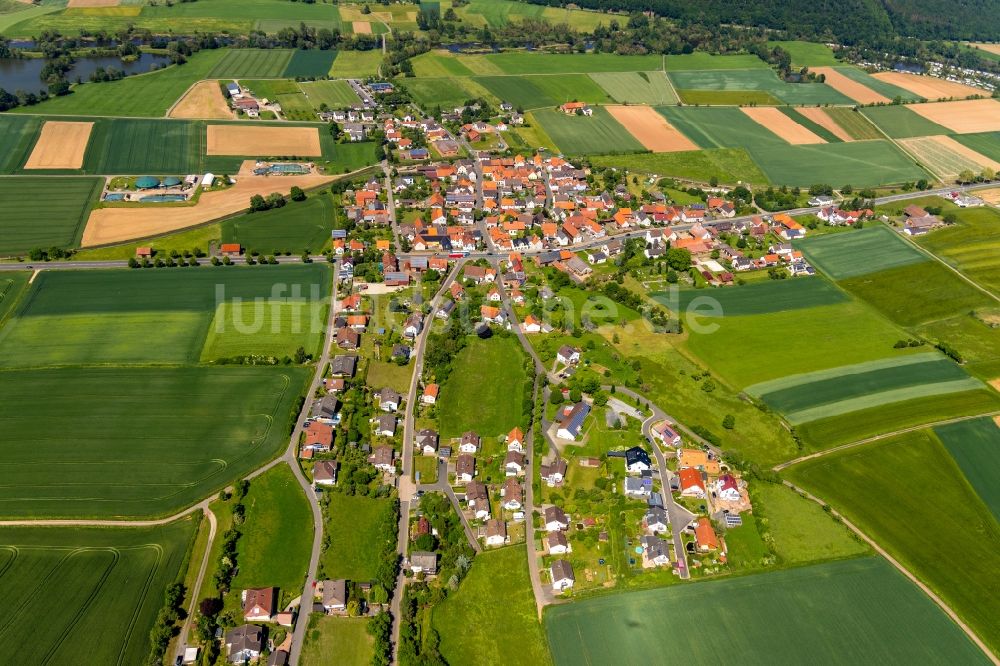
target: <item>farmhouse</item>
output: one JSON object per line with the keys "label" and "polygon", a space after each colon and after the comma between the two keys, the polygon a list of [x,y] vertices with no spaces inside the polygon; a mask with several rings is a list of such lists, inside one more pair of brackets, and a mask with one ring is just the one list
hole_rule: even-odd
{"label": "farmhouse", "polygon": [[593,109],[583,102],[569,102],[560,106],[560,110],[567,115],[572,115],[581,114],[587,116],[593,116]]}
{"label": "farmhouse", "polygon": [[915,205],[909,205],[904,210],[904,233],[910,236],[917,236],[925,234],[933,228],[942,223],[937,217],[929,213],[924,209]]}

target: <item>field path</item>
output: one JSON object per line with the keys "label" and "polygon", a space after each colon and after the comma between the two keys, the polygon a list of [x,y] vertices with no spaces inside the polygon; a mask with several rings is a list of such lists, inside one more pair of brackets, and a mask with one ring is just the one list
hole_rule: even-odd
{"label": "field path", "polygon": [[201,588],[207,569],[212,548],[217,531],[217,521],[215,515],[206,504],[204,512],[209,521],[209,535],[197,578],[192,590],[186,618],[177,639],[176,646],[176,655],[182,657],[187,646],[187,640],[197,604],[199,603],[198,594]]}
{"label": "field path", "polygon": [[905,234],[899,233],[898,235],[927,257],[941,264],[961,278],[963,280],[996,302],[1000,304],[1000,298],[992,291],[984,287],[944,260],[932,252],[921,246],[910,237]]}

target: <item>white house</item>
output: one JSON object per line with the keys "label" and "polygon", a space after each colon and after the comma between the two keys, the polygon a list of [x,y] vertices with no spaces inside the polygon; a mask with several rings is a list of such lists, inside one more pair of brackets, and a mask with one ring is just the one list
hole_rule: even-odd
{"label": "white house", "polygon": [[564,554],[572,552],[572,548],[564,534],[558,531],[549,533],[544,538],[548,554],[553,555]]}
{"label": "white house", "polygon": [[487,546],[503,546],[508,540],[506,525],[505,521],[497,519],[492,519],[487,522],[486,529],[486,535],[485,542]]}
{"label": "white house", "polygon": [[736,478],[730,474],[724,474],[715,482],[714,487],[715,493],[720,499],[728,501],[740,501],[740,493],[738,487]]}
{"label": "white house", "polygon": [[519,427],[516,427],[508,434],[506,442],[508,451],[514,451],[522,453],[524,452],[523,442],[524,438],[523,433]]}
{"label": "white house", "polygon": [[551,532],[567,530],[569,526],[569,521],[567,516],[561,508],[554,506],[545,507],[544,514],[544,519],[546,531]]}
{"label": "white house", "polygon": [[575,577],[572,566],[568,561],[560,559],[552,562],[550,569],[550,575],[552,582],[552,588],[554,592],[561,592],[572,588],[575,583]]}
{"label": "white house", "polygon": [[481,443],[480,437],[473,431],[468,431],[462,435],[459,450],[460,453],[465,453],[474,454],[479,451]]}

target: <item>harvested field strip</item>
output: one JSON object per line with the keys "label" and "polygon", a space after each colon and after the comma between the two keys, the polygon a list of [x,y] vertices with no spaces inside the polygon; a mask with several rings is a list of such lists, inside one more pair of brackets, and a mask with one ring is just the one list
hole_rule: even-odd
{"label": "harvested field strip", "polygon": [[795,242],[795,247],[802,250],[813,264],[835,280],[839,280],[885,269],[925,261],[927,257],[915,249],[886,227],[879,225],[848,233],[813,237]]}
{"label": "harvested field strip", "polygon": [[[854,140],[866,140],[881,139],[885,136],[861,113],[852,109],[840,107],[830,107],[822,109],[823,114],[830,118]],[[799,111],[808,111],[803,106]]]}
{"label": "harvested field strip", "polygon": [[919,137],[899,140],[899,143],[919,161],[943,178],[955,177],[964,170],[969,169],[976,173],[980,172],[985,168],[996,170],[1000,169],[1000,163],[988,158],[947,136]]}
{"label": "harvested field strip", "polygon": [[793,145],[827,143],[822,138],[796,122],[777,108],[755,107],[745,107],[741,109],[743,113],[762,126]]}
{"label": "harvested field strip", "polygon": [[933,428],[935,433],[943,443],[983,502],[988,506],[996,519],[1000,521],[1000,429],[993,418],[985,417]]}
{"label": "harvested field strip", "polygon": [[372,24],[367,21],[351,21],[352,32],[355,34],[372,34]]}
{"label": "harvested field strip", "polygon": [[257,126],[251,127],[235,125],[208,125],[207,130],[207,154],[238,156],[246,155],[271,156],[321,156],[318,128],[314,127],[297,127]]}
{"label": "harvested field strip", "polygon": [[77,122],[45,121],[34,148],[24,166],[25,169],[78,169],[82,167],[86,149],[94,123],[90,122]]}
{"label": "harvested field strip", "polygon": [[[864,558],[658,589],[601,596],[554,607],[545,614],[545,625],[556,666],[642,662],[647,655],[683,654],[686,664],[719,664],[735,653],[747,664],[808,663],[823,665],[874,661],[880,663],[954,663],[985,664],[990,662],[947,616],[914,585],[882,558]],[[683,614],[690,622],[658,624],[656,630],[636,631],[636,627],[649,626],[650,618],[673,617]],[[724,626],[727,638],[723,643],[713,639]],[[845,634],[855,637],[849,641],[842,640]],[[761,652],[761,643],[770,646]]]}
{"label": "harvested field strip", "polygon": [[170,111],[168,115],[170,118],[193,119],[229,119],[233,118],[233,113],[225,99],[218,82],[213,79],[199,82],[192,86]]}
{"label": "harvested field strip", "polygon": [[607,111],[631,133],[646,148],[654,152],[678,152],[698,149],[696,145],[667,122],[665,118],[649,106],[620,106],[612,105],[606,107]]}
{"label": "harvested field strip", "polygon": [[842,141],[853,141],[855,138],[842,127],[827,113],[827,109],[816,107],[800,107],[795,109],[795,113],[799,114],[808,120],[824,129],[838,139]]}
{"label": "harvested field strip", "polygon": [[871,75],[876,79],[902,88],[931,101],[940,99],[955,98],[961,99],[976,96],[989,96],[988,91],[963,84],[949,81],[935,77],[897,72],[881,72]]}
{"label": "harvested field strip", "polygon": [[847,77],[839,70],[833,67],[826,66],[811,68],[814,73],[824,75],[826,84],[860,104],[889,103],[890,99],[853,79]]}
{"label": "harvested field strip", "polygon": [[960,101],[910,105],[909,107],[924,118],[934,123],[942,125],[959,134],[996,131],[1000,130],[1000,101],[993,99],[981,99]]}

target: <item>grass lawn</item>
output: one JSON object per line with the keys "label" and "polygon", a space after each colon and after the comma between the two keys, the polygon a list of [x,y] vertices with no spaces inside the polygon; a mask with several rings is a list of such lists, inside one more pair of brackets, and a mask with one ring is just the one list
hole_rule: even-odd
{"label": "grass lawn", "polygon": [[453,593],[434,610],[432,623],[441,636],[440,652],[449,663],[474,665],[505,664],[545,665],[552,663],[542,629],[538,621],[527,565],[526,553],[524,547],[509,547],[477,556],[470,571],[457,592]]}
{"label": "grass lawn", "polygon": [[763,184],[769,181],[747,152],[741,148],[720,148],[707,150],[686,151],[671,153],[646,153],[623,156],[596,156],[590,159],[591,163],[597,166],[607,166],[654,174],[661,176],[672,176],[704,182],[708,182],[714,177],[723,183],[740,183]]}
{"label": "grass lawn", "polygon": [[346,78],[364,78],[377,75],[382,59],[382,51],[377,50],[361,51],[348,50],[338,51],[337,56],[333,63],[329,73],[331,77]]}
{"label": "grass lawn", "polygon": [[0,218],[0,255],[25,254],[33,248],[74,248],[79,245],[91,207],[97,201],[102,183],[98,178],[44,177],[0,177],[0,200],[4,201],[4,213]]}
{"label": "grass lawn", "polygon": [[[870,553],[869,547],[854,536],[847,528],[835,521],[816,503],[802,497],[782,484],[757,483],[753,488],[753,498],[759,502],[755,507],[755,514],[762,515],[775,544],[775,549],[782,562],[788,564],[798,564],[822,560],[847,558]],[[729,531],[725,536],[729,543]]]}
{"label": "grass lawn", "polygon": [[557,110],[543,109],[533,112],[534,119],[540,123],[546,133],[564,153],[573,155],[588,154],[642,152],[644,148],[628,131],[603,108],[593,107],[593,116],[571,116]]}
{"label": "grass lawn", "polygon": [[[595,663],[640,663],[651,655],[682,654],[687,664],[718,664],[738,653],[741,662],[754,664],[805,663],[836,664],[863,661],[905,664],[912,660],[927,664],[988,663],[985,657],[929,598],[882,559],[865,558],[762,574],[594,598],[549,609],[544,620],[556,665]],[[665,621],[661,619],[683,617],[685,622]],[[722,630],[726,640],[717,640]]]}
{"label": "grass lawn", "polygon": [[298,84],[315,109],[319,110],[324,103],[330,109],[347,108],[360,103],[360,99],[348,83],[340,80],[330,80],[326,81],[304,82]]}
{"label": "grass lawn", "polygon": [[335,579],[342,578],[355,581],[366,582],[374,578],[378,562],[375,556],[377,552],[378,524],[383,513],[391,510],[390,500],[356,496],[350,496],[335,492],[324,495],[330,500],[325,509],[324,539],[329,535],[329,547],[325,548],[321,556],[320,565],[324,578]]}
{"label": "grass lawn", "polygon": [[935,433],[955,460],[974,489],[996,518],[1000,521],[1000,427],[990,418],[982,418],[941,426],[934,428]]}
{"label": "grass lawn", "polygon": [[330,616],[314,613],[309,616],[309,626],[307,630],[300,663],[304,666],[319,666],[333,663],[344,666],[368,666],[371,662],[374,652],[373,638],[367,633],[368,619]]}
{"label": "grass lawn", "polygon": [[[85,666],[115,663],[144,663],[150,650],[149,633],[162,606],[166,587],[182,578],[184,566],[201,514],[156,527],[114,528],[76,527],[0,527],[0,585],[4,589],[6,613],[2,630],[5,640],[0,643],[0,660],[4,663],[71,663]],[[91,641],[96,634],[102,636],[100,641]]]}
{"label": "grass lawn", "polygon": [[183,95],[192,83],[205,78],[226,53],[224,49],[200,51],[189,58],[185,64],[166,68],[152,73],[132,76],[113,82],[79,84],[73,87],[72,94],[54,98],[35,106],[17,108],[14,112],[45,113],[68,115],[147,116],[152,117],[164,116],[171,105]]}
{"label": "grass lawn", "polygon": [[302,202],[291,202],[282,208],[261,212],[249,213],[225,220],[221,225],[223,243],[239,243],[249,251],[258,251],[265,254],[274,254],[288,252],[299,254],[307,249],[312,253],[318,253],[329,245],[336,214],[336,205],[332,195],[325,191],[312,193]]}
{"label": "grass lawn", "polygon": [[969,484],[958,466],[931,431],[916,431],[861,447],[846,450],[787,469],[785,474],[797,484],[829,502],[943,598],[995,652],[1000,646],[1000,626],[994,621],[1000,611],[1000,596],[996,592],[996,572],[1000,566],[1000,525]]}
{"label": "grass lawn", "polygon": [[[498,337],[487,341],[471,337],[466,346],[453,361],[455,368],[442,388],[437,407],[441,438],[456,437],[469,430],[474,430],[482,436],[495,436],[508,433],[514,426],[522,426],[522,407],[526,378],[522,362],[523,353],[515,337]],[[475,367],[476,372],[467,372],[462,369]]]}
{"label": "grass lawn", "polygon": [[241,529],[242,534],[238,546],[238,573],[232,584],[233,591],[254,587],[280,587],[282,605],[301,594],[304,574],[308,566],[312,545],[313,527],[310,507],[301,487],[287,464],[280,464],[252,481],[250,489],[243,502],[246,508],[246,519]]}
{"label": "grass lawn", "polygon": [[884,225],[874,225],[857,231],[808,237],[794,243],[796,249],[802,250],[811,263],[835,281],[906,265],[926,261],[926,257]]}
{"label": "grass lawn", "polygon": [[727,549],[727,559],[731,567],[736,570],[751,570],[760,568],[762,560],[770,554],[758,530],[757,524],[753,517],[748,515],[741,526],[734,528],[730,528],[725,531],[725,541]]}
{"label": "grass lawn", "polygon": [[699,298],[711,299],[721,307],[722,316],[733,316],[763,314],[801,309],[844,302],[849,298],[828,281],[821,278],[805,278],[788,280],[770,280],[733,288],[715,289],[682,289],[673,303],[669,292],[651,293],[651,298],[674,311],[685,311]]}

